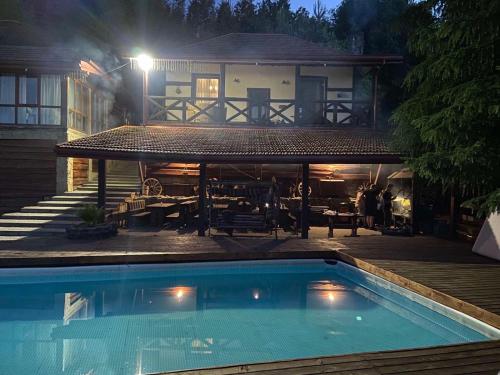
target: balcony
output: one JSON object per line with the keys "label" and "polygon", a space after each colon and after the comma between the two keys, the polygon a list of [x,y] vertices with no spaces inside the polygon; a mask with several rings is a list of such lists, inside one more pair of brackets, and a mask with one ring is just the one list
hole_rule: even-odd
{"label": "balcony", "polygon": [[248,98],[230,97],[188,97],[166,96],[147,96],[147,101],[148,122],[171,122],[187,124],[217,124],[275,126],[306,126],[373,127],[373,107],[372,102],[365,100],[339,99],[330,100],[310,101],[291,99],[267,99],[256,101]]}

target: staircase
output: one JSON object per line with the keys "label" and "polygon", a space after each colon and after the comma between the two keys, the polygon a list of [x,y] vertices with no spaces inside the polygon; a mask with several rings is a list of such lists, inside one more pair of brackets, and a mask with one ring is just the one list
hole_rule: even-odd
{"label": "staircase", "polygon": [[[97,204],[97,182],[88,182],[71,192],[67,192],[59,196],[54,196],[47,200],[41,201],[36,205],[23,207],[19,212],[7,213],[0,217],[0,241],[9,241],[21,239],[28,237],[36,237],[60,235],[64,235],[67,227],[81,222],[76,213],[84,204]],[[108,174],[106,180],[106,209],[111,209],[121,202],[133,192],[137,192],[141,190],[139,179],[136,175],[116,174]]]}

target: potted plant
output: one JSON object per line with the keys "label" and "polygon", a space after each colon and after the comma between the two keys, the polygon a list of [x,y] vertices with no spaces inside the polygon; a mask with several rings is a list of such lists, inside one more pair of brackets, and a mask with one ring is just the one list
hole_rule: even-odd
{"label": "potted plant", "polygon": [[86,205],[78,211],[78,217],[84,222],[65,229],[68,239],[102,238],[110,237],[117,234],[117,226],[113,223],[105,223],[105,210],[94,205]]}

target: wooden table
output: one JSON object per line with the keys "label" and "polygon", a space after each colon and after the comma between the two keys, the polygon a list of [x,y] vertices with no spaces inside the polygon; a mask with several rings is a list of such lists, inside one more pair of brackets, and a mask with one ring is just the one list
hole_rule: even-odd
{"label": "wooden table", "polygon": [[147,205],[146,208],[151,211],[150,221],[151,225],[155,226],[159,226],[163,225],[165,216],[167,212],[165,212],[169,210],[178,205],[175,203],[155,203],[153,204]]}
{"label": "wooden table", "polygon": [[[322,214],[328,217],[328,225],[329,229],[328,234],[328,238],[333,238],[333,231],[335,226],[340,227],[346,227],[351,229],[351,235],[347,237],[358,237],[357,232],[358,225],[357,224],[358,214],[354,213],[341,213],[335,212],[327,211]],[[338,218],[348,218],[348,223],[340,223]]]}

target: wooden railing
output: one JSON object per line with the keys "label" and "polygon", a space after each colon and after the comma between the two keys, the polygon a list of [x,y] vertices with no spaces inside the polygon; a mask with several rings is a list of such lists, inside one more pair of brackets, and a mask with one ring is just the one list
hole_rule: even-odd
{"label": "wooden railing", "polygon": [[[318,101],[305,106],[295,99],[269,99],[258,102],[252,102],[247,98],[227,97],[223,98],[203,97],[194,97],[148,96],[149,108],[149,114],[148,121],[153,122],[208,123],[243,124],[276,125],[311,125],[324,124],[344,126],[360,126],[367,127],[371,126],[371,106],[369,101],[339,99]],[[312,105],[319,106],[315,117],[306,109]]]}

